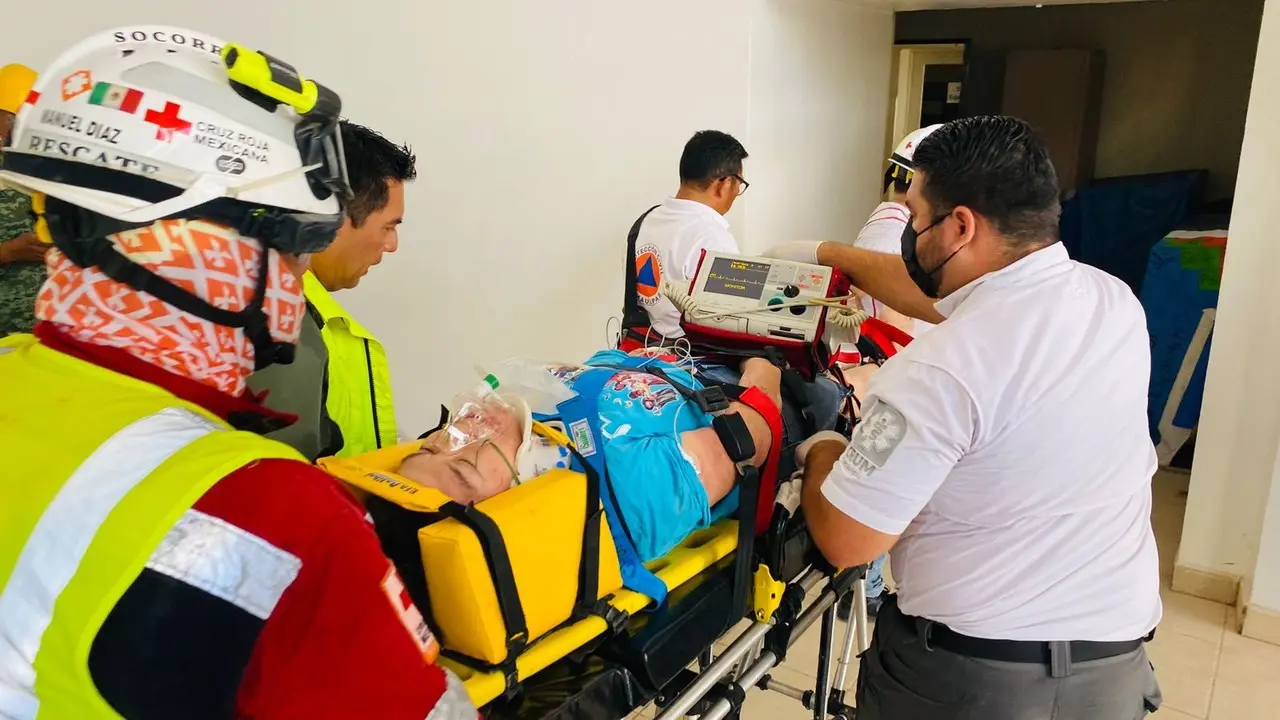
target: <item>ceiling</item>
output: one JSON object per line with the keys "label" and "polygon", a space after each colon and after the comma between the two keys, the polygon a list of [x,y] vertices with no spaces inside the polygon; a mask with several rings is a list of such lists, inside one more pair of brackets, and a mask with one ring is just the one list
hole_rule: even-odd
{"label": "ceiling", "polygon": [[894,0],[885,4],[890,4],[898,11],[937,9],[982,8],[1045,5],[1085,4],[1096,4],[1110,2],[1132,2],[1144,0],[1042,0],[1038,3],[1034,0]]}

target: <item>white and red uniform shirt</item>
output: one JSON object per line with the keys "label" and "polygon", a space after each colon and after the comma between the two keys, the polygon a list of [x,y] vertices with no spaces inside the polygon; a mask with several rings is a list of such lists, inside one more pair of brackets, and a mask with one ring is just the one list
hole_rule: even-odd
{"label": "white and red uniform shirt", "polygon": [[680,325],[681,313],[662,293],[662,282],[671,281],[686,285],[696,272],[703,250],[738,254],[738,244],[730,231],[728,222],[719,212],[704,204],[690,200],[668,198],[644,219],[637,237],[635,257],[639,303],[647,312],[654,330],[667,338],[684,337],[684,332]]}
{"label": "white and red uniform shirt", "polygon": [[[855,247],[886,254],[900,255],[902,234],[910,220],[910,214],[906,206],[893,202],[883,202],[878,205],[860,231],[854,242]],[[862,299],[862,309],[872,316],[880,319],[887,306],[865,294]],[[902,329],[913,337],[932,327],[932,324],[921,320],[914,320],[912,327]]]}

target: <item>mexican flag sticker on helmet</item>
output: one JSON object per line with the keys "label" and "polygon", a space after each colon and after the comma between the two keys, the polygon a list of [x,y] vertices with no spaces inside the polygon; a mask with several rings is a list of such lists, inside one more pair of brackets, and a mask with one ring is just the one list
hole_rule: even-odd
{"label": "mexican flag sticker on helmet", "polygon": [[97,82],[89,99],[89,104],[123,111],[131,114],[135,113],[143,97],[143,93],[135,89],[105,82]]}
{"label": "mexican flag sticker on helmet", "polygon": [[[310,80],[300,80],[312,103],[287,102],[258,88],[279,89],[251,70],[261,53],[190,30],[160,26],[139,26],[99,32],[62,53],[30,88],[13,89],[4,96],[9,105],[25,94],[27,101],[17,114],[0,178],[13,185],[125,223],[141,224],[223,200],[247,211],[264,207],[318,221],[325,227],[342,222],[340,198],[350,194],[338,131],[341,97]],[[98,166],[157,182],[150,185],[116,181],[96,170],[87,172],[83,166]],[[223,50],[237,50],[236,79]]]}

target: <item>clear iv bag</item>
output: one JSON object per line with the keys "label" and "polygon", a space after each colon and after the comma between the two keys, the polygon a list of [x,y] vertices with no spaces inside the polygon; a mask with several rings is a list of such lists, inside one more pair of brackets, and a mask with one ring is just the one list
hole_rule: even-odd
{"label": "clear iv bag", "polygon": [[546,363],[527,358],[511,357],[487,369],[476,368],[481,377],[494,378],[496,383],[493,388],[500,387],[501,394],[518,396],[529,406],[533,413],[543,415],[556,415],[558,404],[578,395],[551,372]]}

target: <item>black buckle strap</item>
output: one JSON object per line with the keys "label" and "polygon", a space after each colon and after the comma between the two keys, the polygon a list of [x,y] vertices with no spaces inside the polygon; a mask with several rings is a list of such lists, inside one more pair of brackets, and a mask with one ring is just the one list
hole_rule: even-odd
{"label": "black buckle strap", "polygon": [[730,401],[722,386],[711,385],[697,390],[691,390],[691,400],[704,412],[711,415],[718,415],[726,411],[730,405]]}
{"label": "black buckle strap", "polygon": [[748,611],[747,603],[750,592],[755,561],[754,547],[756,518],[760,489],[760,470],[754,466],[739,464],[739,476],[738,539],[734,567],[734,576],[732,608],[736,619],[744,616]]}
{"label": "black buckle strap", "polygon": [[619,634],[626,628],[630,618],[630,613],[615,607],[611,603],[613,594],[599,599],[589,611],[581,614],[575,613],[574,619],[576,620],[591,616],[597,617],[604,620],[609,630],[609,634]]}
{"label": "black buckle strap", "polygon": [[450,410],[445,406],[441,404],[438,424],[432,429],[425,432],[418,436],[418,440],[424,440],[432,434],[445,428],[448,424],[450,420]]}
{"label": "black buckle strap", "polygon": [[721,414],[713,417],[712,426],[716,433],[718,438],[731,460],[742,469],[756,455],[756,447],[745,419],[739,414]]}
{"label": "black buckle strap", "polygon": [[586,461],[576,448],[570,445],[568,449],[584,470],[586,488],[584,524],[578,579],[578,593],[575,602],[575,613],[595,613],[600,609],[599,590],[599,570],[601,559],[601,544],[603,508],[601,503],[600,488],[601,481],[592,465]]}
{"label": "black buckle strap", "polygon": [[474,531],[486,558],[505,628],[505,639],[508,662],[518,655],[527,645],[529,640],[526,621],[506,546],[499,527],[491,518],[471,504],[464,507],[455,502],[449,502],[439,508],[441,513],[462,523]]}
{"label": "black buckle strap", "polygon": [[800,413],[802,426],[806,436],[811,436],[818,431],[817,420],[807,393],[805,389],[805,382],[800,373],[793,369],[785,368],[781,372],[781,393],[785,399],[789,403]]}
{"label": "black buckle strap", "polygon": [[627,236],[627,250],[624,269],[625,273],[624,295],[622,325],[624,332],[632,328],[649,326],[649,320],[647,312],[640,306],[637,286],[636,245],[641,226],[646,217],[659,206],[655,205],[641,215],[634,223]]}

